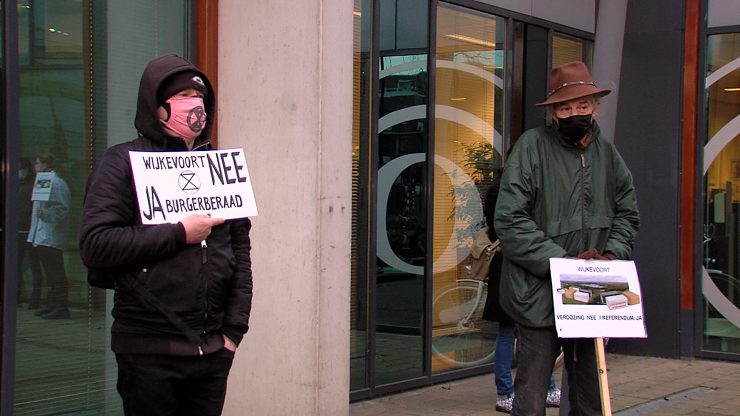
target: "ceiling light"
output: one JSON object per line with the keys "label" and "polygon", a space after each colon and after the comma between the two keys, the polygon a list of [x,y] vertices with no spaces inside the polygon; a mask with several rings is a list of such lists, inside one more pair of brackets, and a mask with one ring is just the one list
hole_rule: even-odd
{"label": "ceiling light", "polygon": [[496,43],[464,35],[458,34],[448,34],[443,36],[446,38],[462,41],[480,46],[490,47],[488,48],[495,49],[496,47]]}

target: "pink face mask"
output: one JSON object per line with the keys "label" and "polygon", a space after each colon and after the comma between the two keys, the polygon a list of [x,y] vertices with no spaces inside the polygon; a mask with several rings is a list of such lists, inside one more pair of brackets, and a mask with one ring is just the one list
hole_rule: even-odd
{"label": "pink face mask", "polygon": [[162,122],[166,127],[176,133],[181,137],[190,140],[197,138],[206,125],[206,114],[204,108],[203,98],[199,97],[181,96],[170,98],[168,101],[170,105],[170,116],[168,120]]}

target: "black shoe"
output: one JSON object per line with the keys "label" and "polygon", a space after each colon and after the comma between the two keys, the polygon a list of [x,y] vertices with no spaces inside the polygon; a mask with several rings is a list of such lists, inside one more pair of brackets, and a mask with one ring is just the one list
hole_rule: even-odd
{"label": "black shoe", "polygon": [[57,309],[54,307],[50,306],[39,310],[36,312],[35,313],[36,316],[43,316],[50,313],[55,311]]}
{"label": "black shoe", "polygon": [[70,314],[68,309],[66,308],[58,308],[56,309],[55,309],[49,313],[42,315],[41,317],[45,319],[68,319],[70,318]]}

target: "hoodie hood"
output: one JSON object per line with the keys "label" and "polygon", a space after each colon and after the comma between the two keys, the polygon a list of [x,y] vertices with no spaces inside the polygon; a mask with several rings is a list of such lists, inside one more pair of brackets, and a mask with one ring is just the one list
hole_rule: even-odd
{"label": "hoodie hood", "polygon": [[185,142],[180,138],[169,136],[165,130],[157,115],[157,92],[167,78],[181,72],[190,71],[199,75],[205,84],[207,92],[204,98],[204,105],[206,113],[206,125],[194,142],[193,149],[209,141],[213,125],[215,103],[214,90],[206,75],[195,66],[185,59],[173,54],[159,57],[149,62],[142,75],[139,90],[135,120],[135,126],[139,134],[149,139],[160,143],[169,148],[185,148]]}

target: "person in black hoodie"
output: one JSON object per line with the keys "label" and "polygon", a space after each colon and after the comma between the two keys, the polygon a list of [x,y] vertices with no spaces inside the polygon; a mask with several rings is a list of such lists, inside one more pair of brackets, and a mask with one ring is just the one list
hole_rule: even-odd
{"label": "person in black hoodie", "polygon": [[109,148],[87,182],[79,244],[82,259],[90,273],[112,280],[115,289],[111,346],[118,364],[118,388],[126,415],[220,415],[223,407],[228,376],[236,349],[248,329],[252,297],[251,248],[249,235],[251,224],[248,218],[226,221],[206,215],[191,215],[175,224],[141,225],[128,151],[195,151],[209,149],[209,137],[215,118],[214,91],[205,74],[185,59],[174,55],[165,55],[149,62],[141,78],[135,123],[139,138]]}

